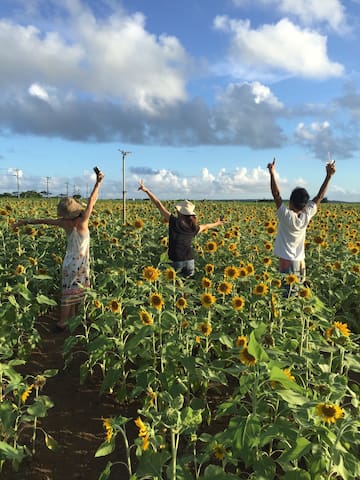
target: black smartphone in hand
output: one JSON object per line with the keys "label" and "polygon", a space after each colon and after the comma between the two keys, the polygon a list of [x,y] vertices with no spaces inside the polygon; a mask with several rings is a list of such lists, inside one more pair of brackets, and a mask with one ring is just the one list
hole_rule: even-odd
{"label": "black smartphone in hand", "polygon": [[93,169],[96,175],[98,175],[100,172],[100,170],[96,165]]}

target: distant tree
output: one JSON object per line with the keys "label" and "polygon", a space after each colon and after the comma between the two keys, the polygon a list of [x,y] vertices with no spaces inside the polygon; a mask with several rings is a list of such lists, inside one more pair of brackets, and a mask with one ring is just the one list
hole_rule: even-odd
{"label": "distant tree", "polygon": [[321,202],[322,203],[328,203],[329,201],[327,197],[324,197]]}
{"label": "distant tree", "polygon": [[34,191],[28,191],[24,192],[21,192],[20,195],[21,198],[42,198],[42,197],[41,193]]}

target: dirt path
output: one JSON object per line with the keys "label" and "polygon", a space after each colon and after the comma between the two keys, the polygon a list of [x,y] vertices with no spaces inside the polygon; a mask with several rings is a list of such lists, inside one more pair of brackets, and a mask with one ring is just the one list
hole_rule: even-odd
{"label": "dirt path", "polygon": [[[51,398],[55,405],[48,413],[47,417],[42,420],[41,425],[60,445],[59,451],[53,452],[46,447],[43,435],[39,431],[35,455],[22,463],[18,472],[9,471],[8,468],[0,474],[0,479],[9,480],[67,480],[78,479],[97,480],[108,461],[119,461],[124,460],[124,452],[120,440],[117,446],[117,450],[110,456],[95,458],[94,454],[105,438],[105,433],[102,423],[102,417],[109,417],[119,415],[135,418],[137,413],[135,406],[124,407],[120,405],[110,396],[99,396],[99,379],[90,378],[84,385],[80,385],[79,370],[81,359],[76,357],[65,370],[62,354],[62,349],[67,333],[52,333],[51,330],[54,320],[45,317],[39,327],[42,339],[38,349],[32,353],[31,357],[27,363],[25,373],[35,375],[47,369],[58,369],[59,373],[55,377],[48,379],[43,389],[43,393]],[[122,465],[113,467],[110,479],[125,480],[129,477],[127,472]],[[135,428],[130,434],[136,435]],[[132,422],[129,423],[130,431]]]}

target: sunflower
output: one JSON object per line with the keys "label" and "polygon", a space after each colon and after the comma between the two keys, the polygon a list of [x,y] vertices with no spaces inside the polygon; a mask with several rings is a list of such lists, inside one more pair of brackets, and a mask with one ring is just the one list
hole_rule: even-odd
{"label": "sunflower", "polygon": [[161,244],[162,245],[166,247],[168,244],[168,239],[167,237],[163,237],[160,242]]}
{"label": "sunflower", "polygon": [[183,297],[179,297],[176,302],[176,306],[179,310],[183,311],[187,306],[187,302],[185,298]]}
{"label": "sunflower", "polygon": [[38,263],[37,259],[34,258],[30,256],[29,259],[29,261],[32,266],[36,266]]}
{"label": "sunflower", "polygon": [[112,237],[111,240],[111,244],[114,245],[118,245],[119,243],[119,239],[116,237]]}
{"label": "sunflower", "polygon": [[15,271],[16,275],[21,275],[25,272],[25,268],[24,266],[19,264],[16,268]]}
{"label": "sunflower", "polygon": [[184,319],[181,323],[181,328],[186,329],[189,325],[189,321],[185,320]]}
{"label": "sunflower", "polygon": [[156,293],[152,293],[149,298],[150,304],[152,307],[158,310],[161,310],[164,304],[164,301],[161,295],[162,294]]}
{"label": "sunflower", "polygon": [[353,272],[359,274],[360,272],[360,265],[353,265],[352,270]]}
{"label": "sunflower", "polygon": [[139,429],[139,433],[138,434],[139,437],[144,437],[148,434],[146,425],[145,425],[140,416],[139,415],[135,421],[134,421],[136,425]]}
{"label": "sunflower", "polygon": [[203,289],[208,289],[212,287],[212,280],[208,279],[210,278],[204,277],[203,277],[201,281],[201,285]]}
{"label": "sunflower", "polygon": [[295,381],[295,377],[291,374],[291,370],[289,369],[284,369],[283,372],[291,381]]}
{"label": "sunflower", "polygon": [[217,288],[217,290],[220,294],[224,295],[228,295],[231,293],[232,289],[232,284],[228,282],[224,281],[222,282],[220,282]]}
{"label": "sunflower", "polygon": [[288,285],[292,285],[299,282],[299,280],[297,276],[295,274],[291,273],[287,275],[285,280]]}
{"label": "sunflower", "polygon": [[269,242],[264,242],[264,246],[265,250],[269,251],[272,250],[272,244]]}
{"label": "sunflower", "polygon": [[298,293],[301,298],[303,298],[307,299],[311,298],[311,289],[307,287],[304,287],[300,289]]}
{"label": "sunflower", "polygon": [[143,451],[144,451],[148,450],[149,446],[149,436],[148,434],[146,435],[142,438],[142,443],[141,447]]}
{"label": "sunflower", "polygon": [[211,334],[212,330],[212,326],[207,322],[202,322],[198,324],[197,328],[204,336],[208,336]]}
{"label": "sunflower", "polygon": [[354,245],[351,249],[350,247],[350,252],[355,255],[357,255],[359,252],[359,247],[355,246]]}
{"label": "sunflower", "polygon": [[339,261],[335,261],[333,265],[333,269],[335,270],[339,270],[341,267],[341,263]]}
{"label": "sunflower", "polygon": [[254,274],[255,270],[253,265],[254,264],[250,263],[245,267],[248,275],[250,275]]}
{"label": "sunflower", "polygon": [[238,311],[244,308],[245,304],[245,301],[243,297],[239,296],[236,296],[232,298],[232,306],[234,309],[234,310]]}
{"label": "sunflower", "polygon": [[25,403],[28,398],[34,387],[34,384],[30,384],[32,385],[28,386],[26,390],[22,393],[21,398],[22,403]]}
{"label": "sunflower", "polygon": [[269,289],[268,290],[268,286],[264,283],[259,283],[254,287],[253,292],[256,295],[262,296],[267,294]]}
{"label": "sunflower", "polygon": [[149,446],[149,435],[147,427],[141,419],[139,416],[135,421],[136,426],[140,429],[139,430],[138,436],[142,439],[142,443],[141,447],[143,451],[147,450]]}
{"label": "sunflower", "polygon": [[230,265],[232,266],[229,266],[225,267],[224,271],[224,275],[229,278],[231,279],[235,279],[239,277],[239,270],[237,267]]}
{"label": "sunflower", "polygon": [[316,412],[318,416],[320,416],[322,421],[328,423],[336,423],[336,421],[344,416],[344,412],[342,408],[341,408],[337,405],[333,404],[319,403],[316,407]]}
{"label": "sunflower", "polygon": [[216,302],[216,298],[214,295],[207,293],[205,293],[201,295],[201,303],[203,307],[208,308],[213,304]]}
{"label": "sunflower", "polygon": [[324,246],[325,244],[325,238],[323,236],[319,235],[318,235],[314,237],[314,240],[313,238],[315,244],[319,246]]}
{"label": "sunflower", "polygon": [[215,446],[213,448],[213,453],[215,458],[220,461],[224,459],[226,454],[226,450],[224,446],[221,444],[215,444]]}
{"label": "sunflower", "polygon": [[342,323],[338,321],[334,322],[333,326],[328,328],[325,333],[325,337],[327,341],[330,341],[334,335],[335,331],[338,335],[340,333],[341,336],[348,337],[350,336],[351,332],[348,327],[346,323]]}
{"label": "sunflower", "polygon": [[154,321],[152,316],[150,313],[143,309],[141,309],[139,313],[139,316],[142,323],[149,326],[153,325]]}
{"label": "sunflower", "polygon": [[234,251],[233,252],[237,250],[237,245],[234,243],[230,243],[228,246],[228,250],[230,251]]}
{"label": "sunflower", "polygon": [[263,264],[266,266],[270,266],[272,263],[272,261],[270,257],[264,257],[263,260]]}
{"label": "sunflower", "polygon": [[244,347],[240,353],[240,361],[244,364],[250,366],[255,365],[256,361],[256,358],[252,355],[249,352],[247,347],[248,346]]}
{"label": "sunflower", "polygon": [[238,269],[239,275],[239,277],[244,278],[248,275],[247,269],[245,267],[241,267]]}
{"label": "sunflower", "polygon": [[112,312],[113,313],[120,313],[121,309],[121,304],[116,300],[111,300],[110,304],[109,305],[110,309]]}
{"label": "sunflower", "polygon": [[282,282],[281,279],[275,278],[276,279],[272,279],[271,284],[272,286],[276,288],[280,288],[282,286]]}
{"label": "sunflower", "polygon": [[137,219],[135,220],[133,225],[135,229],[141,230],[144,226],[144,221],[141,219]]}
{"label": "sunflower", "polygon": [[102,307],[102,303],[97,299],[95,299],[93,303],[94,307],[97,309],[101,308]]}
{"label": "sunflower", "polygon": [[204,269],[206,274],[210,274],[214,273],[215,268],[213,264],[211,264],[209,263],[205,265]]}
{"label": "sunflower", "polygon": [[247,338],[244,336],[238,336],[236,342],[236,346],[242,348],[248,347],[247,346]]}
{"label": "sunflower", "polygon": [[268,234],[273,235],[276,233],[276,228],[274,226],[270,225],[271,226],[268,226],[266,230]]}
{"label": "sunflower", "polygon": [[176,277],[176,271],[172,268],[167,268],[164,273],[165,278],[169,281],[174,281]]}
{"label": "sunflower", "polygon": [[111,424],[111,419],[109,418],[103,418],[103,425],[106,431],[106,442],[110,443],[111,440],[113,436],[113,428]]}
{"label": "sunflower", "polygon": [[143,278],[149,282],[151,282],[156,281],[159,276],[161,272],[158,269],[151,266],[149,266],[144,268],[142,274]]}
{"label": "sunflower", "polygon": [[209,253],[215,253],[217,249],[217,245],[214,241],[210,241],[206,243],[205,247],[205,251]]}

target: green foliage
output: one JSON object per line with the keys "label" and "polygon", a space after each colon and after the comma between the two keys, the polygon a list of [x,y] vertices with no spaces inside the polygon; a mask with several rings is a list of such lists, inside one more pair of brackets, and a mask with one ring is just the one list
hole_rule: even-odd
{"label": "green foliage", "polygon": [[[120,402],[135,401],[139,403],[138,438],[130,445],[125,424],[137,419],[112,418],[107,432],[111,438],[100,444],[96,457],[113,453],[116,436],[125,444],[129,478],[197,479],[230,478],[265,480],[325,480],[337,476],[351,480],[359,479],[359,376],[360,370],[358,297],[360,286],[358,224],[360,215],[359,206],[325,204],[309,226],[306,246],[308,281],[308,291],[301,288],[298,296],[283,298],[272,248],[276,219],[273,204],[202,202],[197,205],[201,224],[224,212],[227,223],[216,231],[211,230],[196,237],[196,273],[193,279],[171,278],[166,251],[167,229],[149,202],[134,202],[129,205],[128,225],[122,226],[119,206],[116,202],[104,201],[98,203],[92,226],[92,288],[87,291],[83,311],[69,323],[72,334],[65,342],[64,353],[69,361],[75,347],[87,355],[81,370],[82,382],[98,367],[104,376],[99,394],[112,393]],[[21,357],[38,342],[34,320],[57,302],[60,267],[53,259],[62,255],[63,238],[60,231],[43,228],[28,232],[11,232],[10,211],[4,218],[0,247],[4,268],[0,271],[5,287],[1,295],[0,324],[0,354],[6,362],[15,352]],[[14,421],[14,411],[8,396],[22,391],[20,386],[24,381],[14,369],[7,371],[7,385],[0,411],[7,432]],[[44,416],[49,405],[47,398],[41,398],[21,410],[27,415]],[[55,204],[49,200],[32,206],[34,213],[54,209]],[[158,272],[152,282],[143,277],[144,267],[151,267]],[[202,293],[213,295],[217,301],[210,305],[201,305]],[[114,462],[109,462],[100,478],[107,480]],[[159,295],[162,303],[159,309],[150,301],[153,294]],[[232,302],[235,297],[242,297],[244,304],[236,310]],[[230,293],[219,293],[219,284],[229,283]],[[240,275],[228,276],[225,267],[234,267]],[[18,264],[26,269],[19,274],[15,274]],[[215,252],[208,249],[209,242],[215,242]],[[183,308],[179,308],[178,299],[186,300]],[[204,276],[211,282],[207,287],[203,283]],[[35,266],[29,260],[29,256],[38,260]],[[135,448],[137,461],[129,453]]]}

